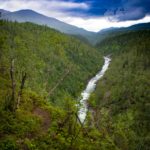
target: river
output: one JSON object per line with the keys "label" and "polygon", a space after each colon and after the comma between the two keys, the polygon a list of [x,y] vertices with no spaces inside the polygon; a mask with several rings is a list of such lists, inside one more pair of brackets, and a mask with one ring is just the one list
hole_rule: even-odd
{"label": "river", "polygon": [[85,121],[88,109],[88,107],[87,102],[92,92],[95,90],[97,82],[103,77],[105,73],[109,66],[111,59],[108,57],[104,57],[104,64],[101,70],[90,80],[89,81],[87,85],[85,90],[81,93],[81,97],[80,102],[81,106],[78,112],[78,116],[82,124],[83,122],[84,124],[84,120]]}

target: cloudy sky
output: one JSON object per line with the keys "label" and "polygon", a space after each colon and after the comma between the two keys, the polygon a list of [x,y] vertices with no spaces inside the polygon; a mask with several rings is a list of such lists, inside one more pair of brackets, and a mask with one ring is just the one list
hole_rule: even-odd
{"label": "cloudy sky", "polygon": [[16,11],[22,9],[31,9],[38,12],[50,17],[53,17],[70,24],[78,26],[90,31],[98,31],[105,28],[112,27],[124,27],[132,25],[138,23],[146,22],[150,22],[150,0],[0,0],[0,9],[5,9],[11,11]]}

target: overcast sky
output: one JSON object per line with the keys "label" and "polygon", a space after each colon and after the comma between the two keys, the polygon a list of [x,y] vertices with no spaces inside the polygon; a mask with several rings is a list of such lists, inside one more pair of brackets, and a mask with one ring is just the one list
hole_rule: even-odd
{"label": "overcast sky", "polygon": [[98,31],[105,28],[112,27],[123,27],[132,25],[138,23],[146,22],[150,22],[150,0],[0,0],[0,9],[5,9],[11,11],[16,11],[22,9],[31,9],[50,17],[56,18],[67,23],[80,27],[87,29],[85,30],[94,31]]}

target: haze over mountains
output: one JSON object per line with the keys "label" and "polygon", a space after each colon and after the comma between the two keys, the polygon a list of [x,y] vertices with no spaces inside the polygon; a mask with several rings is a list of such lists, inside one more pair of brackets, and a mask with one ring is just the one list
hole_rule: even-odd
{"label": "haze over mountains", "polygon": [[112,28],[104,29],[98,32],[97,33],[88,31],[82,28],[77,27],[63,22],[54,18],[45,16],[39,13],[29,9],[12,12],[6,10],[0,9],[1,14],[1,18],[7,20],[11,21],[24,22],[30,22],[35,23],[41,25],[46,25],[59,31],[64,33],[77,36],[78,38],[87,39],[84,41],[88,40],[91,44],[95,44],[100,41],[104,39],[109,36],[120,33],[129,31],[150,29],[150,23],[147,23],[139,24],[124,28]]}
{"label": "haze over mountains", "polygon": [[22,10],[13,12],[9,12],[4,10],[0,10],[2,13],[2,19],[5,19],[13,21],[24,22],[30,22],[35,23],[41,25],[46,25],[50,27],[60,31],[61,32],[68,34],[79,35],[79,34],[83,36],[88,37],[94,34],[94,32],[90,32],[78,27],[71,25],[68,24],[58,20],[54,18],[48,17],[38,13],[32,10]]}

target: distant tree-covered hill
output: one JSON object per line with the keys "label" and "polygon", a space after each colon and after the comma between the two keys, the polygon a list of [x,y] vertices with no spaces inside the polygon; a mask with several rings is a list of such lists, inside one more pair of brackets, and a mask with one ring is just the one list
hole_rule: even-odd
{"label": "distant tree-covered hill", "polygon": [[126,32],[140,30],[146,29],[150,30],[150,23],[146,23],[136,24],[129,27],[112,28],[104,29],[96,33],[97,32],[92,32],[85,30],[85,29],[74,26],[61,21],[55,18],[49,17],[41,14],[32,10],[27,9],[23,10],[16,11],[12,12],[1,9],[0,10],[0,19],[12,21],[23,22],[30,22],[35,23],[41,25],[46,25],[51,28],[55,29],[63,33],[76,36],[78,38],[90,43],[90,44],[94,45],[98,43],[108,37],[118,35]]}
{"label": "distant tree-covered hill", "polygon": [[95,33],[94,32],[90,32],[82,28],[77,27],[66,23],[54,18],[50,17],[48,17],[32,10],[27,9],[25,10],[21,10],[13,12],[11,12],[4,10],[0,9],[1,15],[1,19],[5,20],[21,22],[30,22],[35,23],[41,25],[47,25],[47,26],[57,30],[63,33],[69,34],[72,35],[79,35],[85,37],[87,40],[92,41],[93,39],[93,35],[95,35]]}
{"label": "distant tree-covered hill", "polygon": [[111,37],[115,37],[115,36],[123,34],[128,32],[142,30],[150,30],[150,23],[143,23],[139,24],[136,24],[128,27],[112,28],[104,29],[100,31],[96,34],[94,44],[97,44],[106,39]]}

